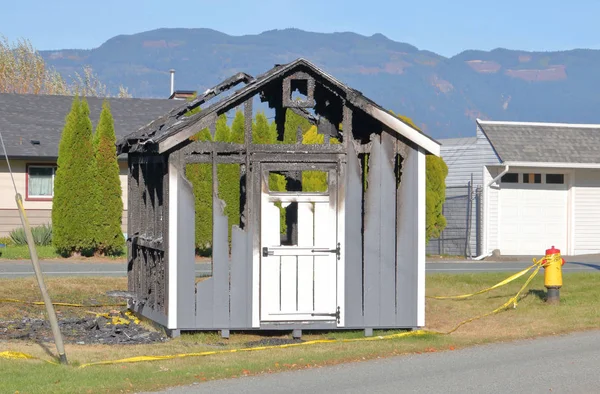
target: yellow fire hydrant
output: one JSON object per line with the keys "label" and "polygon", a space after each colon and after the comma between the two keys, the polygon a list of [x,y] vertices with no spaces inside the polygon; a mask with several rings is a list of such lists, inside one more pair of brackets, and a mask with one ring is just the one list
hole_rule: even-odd
{"label": "yellow fire hydrant", "polygon": [[542,265],[545,269],[544,278],[544,285],[547,289],[547,297],[546,302],[550,304],[558,304],[560,300],[560,295],[559,290],[562,286],[562,267],[566,261],[560,256],[560,250],[552,246],[552,248],[546,250],[546,254],[542,261]]}

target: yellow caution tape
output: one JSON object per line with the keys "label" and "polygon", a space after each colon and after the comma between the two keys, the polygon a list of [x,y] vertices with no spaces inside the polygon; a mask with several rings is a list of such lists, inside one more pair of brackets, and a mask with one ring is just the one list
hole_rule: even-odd
{"label": "yellow caution tape", "polygon": [[[126,303],[112,304],[92,304],[88,305],[71,303],[54,302],[52,303],[54,306],[77,307],[87,307],[85,308],[94,307],[107,307],[126,306]],[[16,299],[4,298],[5,299],[0,299],[0,303],[18,303],[32,305],[44,305],[44,302],[40,301],[25,301]]]}
{"label": "yellow caution tape", "polygon": [[5,352],[0,352],[0,358],[9,359],[29,359],[45,361],[45,362],[58,365],[58,363],[52,361],[39,358],[26,353],[11,351],[3,351]]}
{"label": "yellow caution tape", "polygon": [[454,332],[463,325],[476,320],[495,314],[504,310],[511,306],[512,303],[513,308],[516,308],[518,301],[519,296],[523,291],[529,284],[537,274],[542,267],[542,264],[535,264],[536,268],[524,284],[515,295],[511,298],[503,305],[488,313],[481,315],[462,321],[451,330],[443,334],[450,334]]}
{"label": "yellow caution tape", "polygon": [[513,275],[492,286],[476,292],[475,293],[467,294],[452,296],[426,296],[426,298],[441,300],[448,299],[464,299],[488,292],[505,285],[519,278],[524,275],[528,272],[533,268],[543,263],[538,262],[534,259],[535,264]]}
{"label": "yellow caution tape", "polygon": [[320,344],[340,343],[364,341],[369,341],[384,340],[405,337],[420,336],[430,334],[442,334],[437,332],[424,330],[415,330],[417,331],[406,332],[383,336],[368,337],[364,338],[344,339],[326,339],[279,345],[223,350],[194,353],[186,353],[170,355],[148,356],[139,356],[115,360],[111,360],[82,364],[78,368],[85,368],[90,366],[119,364],[126,363],[134,363],[138,362],[166,360],[191,357],[201,357],[205,356],[226,354],[244,352],[259,351],[286,348],[315,345]]}
{"label": "yellow caution tape", "polygon": [[[348,339],[326,339],[279,345],[223,350],[192,353],[185,353],[169,355],[145,356],[139,356],[114,360],[109,360],[82,364],[78,368],[85,368],[90,366],[107,365],[176,359],[178,358],[197,357],[245,352],[297,347],[321,344],[341,343],[386,340],[398,338],[428,335],[449,335],[465,324],[500,312],[512,306],[516,308],[520,296],[542,267],[542,260],[538,261],[534,260],[534,265],[485,290],[471,294],[473,295],[482,293],[501,286],[512,281],[528,272],[531,268],[536,267],[527,280],[515,295],[502,305],[492,311],[463,321],[447,332],[443,332],[424,330],[418,330],[393,334],[389,335]],[[13,359],[36,359],[41,360],[43,359],[24,353],[8,351],[0,353],[0,358]],[[471,295],[448,297],[456,299],[457,297],[466,298]],[[47,360],[42,360],[54,364],[58,364]]]}

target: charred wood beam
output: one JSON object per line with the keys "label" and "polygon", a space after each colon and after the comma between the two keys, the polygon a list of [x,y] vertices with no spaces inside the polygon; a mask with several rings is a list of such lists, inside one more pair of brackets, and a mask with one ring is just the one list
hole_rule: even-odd
{"label": "charred wood beam", "polygon": [[215,152],[220,153],[241,153],[246,151],[245,145],[223,142],[216,142],[194,141],[188,145],[180,151],[185,155],[196,154],[202,154]]}
{"label": "charred wood beam", "polygon": [[300,157],[294,153],[283,153],[275,154],[272,152],[259,152],[251,154],[251,161],[254,163],[258,162],[263,163],[273,162],[278,163],[293,162],[297,168],[298,161],[316,163],[336,163],[341,159],[343,160],[344,153],[310,153],[303,152]]}
{"label": "charred wood beam", "polygon": [[163,238],[161,237],[155,239],[137,235],[130,236],[128,239],[131,243],[133,247],[141,247],[160,251],[164,251],[164,245]]}
{"label": "charred wood beam", "polygon": [[320,154],[345,153],[344,147],[340,144],[322,145],[324,144],[288,144],[258,145],[249,146],[249,153],[270,153],[274,154],[281,153],[296,154],[294,155],[311,153]]}
{"label": "charred wood beam", "polygon": [[285,108],[281,106],[277,106],[275,109],[275,123],[277,130],[277,139],[280,141],[284,141],[285,128],[286,114],[286,108]]}
{"label": "charred wood beam", "polygon": [[[144,144],[147,140],[151,141],[151,138],[159,131],[170,128],[175,125],[184,114],[196,108],[222,93],[241,83],[249,84],[255,80],[250,74],[240,72],[209,89],[195,99],[180,106],[175,108],[165,115],[153,121],[130,136],[117,142],[117,148],[118,154],[134,151],[140,151],[144,149],[135,148],[139,144]],[[130,149],[134,146],[134,150]]]}
{"label": "charred wood beam", "polygon": [[343,144],[346,150],[349,148],[349,145],[353,139],[352,137],[353,133],[352,131],[353,119],[353,112],[351,108],[345,103],[343,107],[342,114],[342,126]]}
{"label": "charred wood beam", "polygon": [[244,139],[244,143],[248,148],[252,143],[253,109],[253,105],[252,98],[251,98],[244,102],[244,117],[245,123],[244,128],[245,132]]}
{"label": "charred wood beam", "polygon": [[248,84],[255,79],[250,75],[242,72],[240,72],[211,88],[206,90],[202,95],[193,100],[188,103],[187,109],[190,110],[194,109],[222,93],[229,90],[233,87],[241,83]]}
{"label": "charred wood beam", "polygon": [[[167,151],[178,145],[204,129],[212,127],[215,123],[217,119],[217,113],[211,113],[196,123],[188,121],[182,121],[172,127],[169,133],[172,137],[159,144],[159,154]],[[191,119],[191,118],[186,118],[186,120]]]}
{"label": "charred wood beam", "polygon": [[317,125],[319,121],[319,119],[310,113],[310,112],[303,108],[297,108],[291,107],[293,108],[287,108],[296,114],[304,118],[309,121],[312,125]]}
{"label": "charred wood beam", "polygon": [[[216,155],[214,160],[219,164],[244,164],[246,161],[246,155]],[[213,159],[211,154],[194,154],[185,157],[185,164],[200,163],[212,163]]]}
{"label": "charred wood beam", "polygon": [[356,153],[360,154],[369,153],[370,153],[372,146],[372,142],[370,142],[366,144],[360,144],[359,142],[355,141],[353,141],[354,146]]}

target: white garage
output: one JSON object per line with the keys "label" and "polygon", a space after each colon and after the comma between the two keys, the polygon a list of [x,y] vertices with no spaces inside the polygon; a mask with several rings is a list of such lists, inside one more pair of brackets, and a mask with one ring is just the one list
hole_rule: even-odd
{"label": "white garage", "polygon": [[553,245],[567,255],[600,253],[600,148],[600,125],[563,124],[483,121],[478,120],[477,156],[483,163],[482,189],[483,193],[482,222],[482,249],[484,256],[498,249],[502,255],[540,255]]}

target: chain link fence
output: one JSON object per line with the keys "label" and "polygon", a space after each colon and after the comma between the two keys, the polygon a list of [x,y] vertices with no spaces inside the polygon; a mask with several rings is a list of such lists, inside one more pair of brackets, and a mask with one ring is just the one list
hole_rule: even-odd
{"label": "chain link fence", "polygon": [[443,214],[447,220],[447,225],[438,238],[433,238],[429,240],[426,250],[428,255],[441,255],[464,256],[466,257],[479,255],[481,242],[481,205],[482,190],[481,186],[477,187],[473,187],[472,181],[463,186],[446,186],[446,198],[443,208]]}

